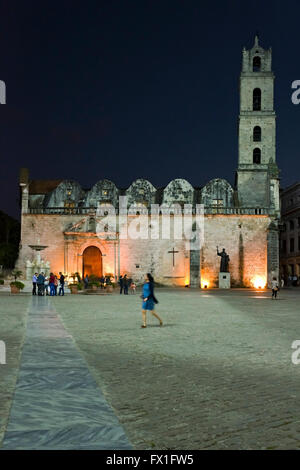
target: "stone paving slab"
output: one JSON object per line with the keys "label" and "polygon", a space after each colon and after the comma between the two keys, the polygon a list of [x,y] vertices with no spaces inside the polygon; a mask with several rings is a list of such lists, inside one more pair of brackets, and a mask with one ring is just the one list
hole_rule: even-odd
{"label": "stone paving slab", "polygon": [[98,386],[89,371],[86,363],[76,348],[71,336],[66,331],[57,316],[49,298],[38,298],[34,297],[30,306],[27,327],[27,334],[23,349],[19,375],[14,395],[9,421],[4,438],[2,449],[99,449],[130,449],[131,446],[115,414],[104,398]]}
{"label": "stone paving slab", "polygon": [[21,357],[21,352],[26,330],[27,310],[29,298],[14,296],[4,296],[0,298],[0,340],[4,341],[6,345],[6,364],[0,364],[0,447],[3,439],[8,420],[14,391],[17,379]]}

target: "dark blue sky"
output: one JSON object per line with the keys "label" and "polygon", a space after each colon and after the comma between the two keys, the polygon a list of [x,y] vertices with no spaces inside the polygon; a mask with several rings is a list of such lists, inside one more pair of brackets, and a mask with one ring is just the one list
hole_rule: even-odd
{"label": "dark blue sky", "polygon": [[17,216],[18,174],[20,166],[29,167],[31,179],[66,178],[78,180],[85,187],[89,187],[102,178],[109,178],[121,187],[127,187],[136,177],[145,177],[158,187],[179,176],[199,187],[215,177],[223,177],[233,183],[237,160],[238,91],[242,46],[253,47],[255,31],[259,30],[261,46],[273,48],[273,69],[276,76],[275,89],[275,106],[277,114],[277,158],[284,187],[300,179],[300,105],[296,106],[291,103],[291,82],[300,79],[300,5],[298,1],[253,1],[227,0],[212,2],[165,0],[80,1],[20,1],[8,0],[0,2],[0,79],[7,83],[7,104],[0,107],[0,136],[1,170],[0,182],[1,210]]}

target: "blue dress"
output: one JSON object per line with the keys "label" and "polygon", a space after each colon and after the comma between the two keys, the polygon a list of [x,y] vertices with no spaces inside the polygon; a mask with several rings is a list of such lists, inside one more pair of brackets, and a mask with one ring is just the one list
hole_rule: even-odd
{"label": "blue dress", "polygon": [[[154,310],[154,302],[152,298],[151,298],[146,301],[143,301],[142,305],[142,309],[145,310]],[[148,298],[150,294],[150,283],[148,283],[146,282],[143,286],[143,298]]]}

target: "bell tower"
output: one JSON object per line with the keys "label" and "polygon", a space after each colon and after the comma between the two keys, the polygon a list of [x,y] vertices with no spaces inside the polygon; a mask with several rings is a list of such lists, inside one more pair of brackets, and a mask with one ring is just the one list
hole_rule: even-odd
{"label": "bell tower", "polygon": [[258,35],[256,35],[254,45],[250,50],[243,49],[242,58],[242,69],[240,77],[240,105],[238,139],[238,159],[237,184],[239,207],[256,208],[260,212],[264,208],[268,211],[275,212],[279,211],[279,194],[278,171],[276,163],[276,117],[274,109],[274,75],[272,71],[272,50],[260,47]]}

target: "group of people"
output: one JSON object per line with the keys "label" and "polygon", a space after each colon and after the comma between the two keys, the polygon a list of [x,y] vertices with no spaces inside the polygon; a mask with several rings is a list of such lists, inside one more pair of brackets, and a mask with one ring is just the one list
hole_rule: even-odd
{"label": "group of people", "polygon": [[123,294],[128,295],[128,289],[130,288],[131,293],[134,294],[135,294],[136,290],[136,285],[133,281],[132,279],[127,278],[127,274],[126,273],[123,277],[122,274],[119,279],[120,293],[120,294],[125,293]]}
{"label": "group of people", "polygon": [[298,286],[298,276],[296,275],[289,275],[287,279],[287,287],[293,286],[296,287]]}
{"label": "group of people", "polygon": [[[32,295],[37,295],[41,296],[48,295],[53,296],[57,295],[57,290],[59,285],[59,290],[58,295],[64,295],[65,276],[59,271],[59,277],[55,275],[51,272],[48,278],[42,271],[40,274],[36,273],[33,275],[32,282],[33,286]],[[155,311],[155,306],[158,302],[154,294],[154,280],[151,274],[147,272],[143,286],[141,298],[142,298],[142,328],[147,328],[146,319],[146,311],[150,311],[158,320],[161,327],[163,325],[163,321]],[[128,294],[128,290],[129,286],[132,292],[135,294],[136,286],[132,279],[128,279],[126,274],[123,276],[119,276],[120,294],[124,291],[124,295]],[[85,284],[88,285],[88,275],[84,279]]]}
{"label": "group of people", "polygon": [[59,287],[58,295],[64,295],[64,289],[65,279],[64,275],[60,272],[58,277],[51,272],[48,278],[42,271],[40,274],[36,273],[33,276],[32,281],[33,287],[32,291],[32,295],[36,295],[43,296],[45,295],[56,296],[58,288]]}

